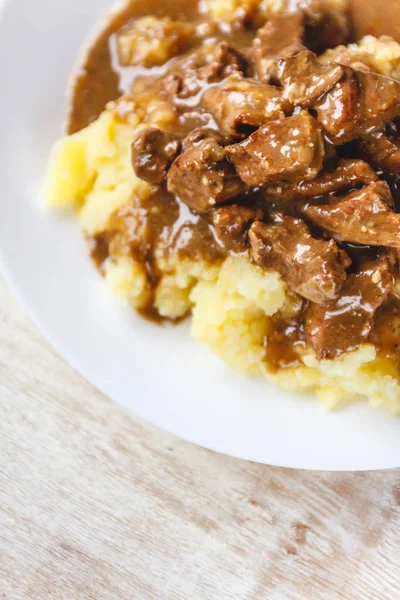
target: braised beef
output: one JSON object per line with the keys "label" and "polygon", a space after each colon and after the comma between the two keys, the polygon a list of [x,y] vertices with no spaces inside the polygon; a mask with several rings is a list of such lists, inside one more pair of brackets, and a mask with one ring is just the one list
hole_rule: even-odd
{"label": "braised beef", "polygon": [[392,289],[393,283],[391,261],[384,255],[376,259],[363,261],[358,271],[348,276],[343,288],[341,296],[337,299],[323,305],[319,304],[311,304],[306,313],[305,320],[305,326],[307,343],[315,350],[318,359],[333,359],[346,352],[356,350],[362,343],[367,341],[372,329],[374,314],[383,303]]}
{"label": "braised beef", "polygon": [[181,148],[181,140],[177,136],[154,127],[148,127],[140,132],[132,144],[131,153],[133,167],[137,176],[142,179],[152,184],[160,184],[165,178],[169,167],[179,153]]}
{"label": "braised beef", "polygon": [[318,205],[306,205],[303,210],[305,215],[317,225],[322,228],[336,240],[374,246],[385,246],[395,248],[400,248],[400,214],[393,212],[393,201],[388,184],[383,181],[377,181],[362,189],[341,198],[332,199],[328,204]]}
{"label": "braised beef", "polygon": [[258,30],[257,35],[253,42],[253,50],[258,78],[268,84],[275,74],[276,63],[276,59],[293,55],[304,49],[303,41],[304,31],[304,17],[302,13],[291,13],[279,14],[270,16],[264,27]]}
{"label": "braised beef", "polygon": [[218,144],[222,146],[226,145],[226,140],[219,132],[208,127],[199,127],[201,128],[194,129],[191,133],[187,135],[183,141],[183,150],[187,150],[189,148],[193,146],[197,146],[201,142],[209,138],[214,139]]}
{"label": "braised beef", "polygon": [[261,127],[241,143],[233,145],[227,147],[228,156],[235,166],[239,175],[246,185],[255,187],[274,182],[289,181],[296,182],[315,178],[321,169],[324,155],[324,143],[321,129],[316,120],[304,111],[297,115],[274,121]]}
{"label": "braised beef", "polygon": [[276,78],[283,87],[283,98],[294,106],[299,106],[306,108],[312,105],[314,101],[331,89],[342,77],[342,68],[339,64],[331,63],[324,65],[319,62],[314,54],[307,49],[295,55],[278,61],[276,72]]}
{"label": "braised beef", "polygon": [[168,172],[167,183],[168,191],[175,194],[193,210],[199,213],[205,213],[217,205],[237,196],[244,191],[245,187],[236,173],[234,168],[227,158],[226,150],[220,145],[215,137],[209,137],[192,146],[188,147],[175,161]]}
{"label": "braised beef", "polygon": [[251,225],[255,220],[263,218],[263,212],[259,209],[254,209],[241,205],[233,204],[215,210],[213,214],[213,222],[217,237],[223,245],[228,251],[232,251],[236,253],[244,252],[247,248],[247,241],[248,231]]}
{"label": "braised beef", "polygon": [[168,73],[161,80],[161,88],[173,100],[177,98],[184,100],[196,95],[208,84],[220,82],[233,74],[245,76],[249,73],[249,67],[247,59],[243,53],[229,45],[226,41],[222,41],[215,46],[207,47],[203,47],[176,61],[171,67]]}
{"label": "braised beef", "polygon": [[375,168],[384,170],[390,173],[400,173],[400,141],[382,131],[374,132],[361,139],[359,147],[361,153]]}
{"label": "braised beef", "polygon": [[353,127],[355,120],[355,116],[358,110],[358,84],[353,70],[349,67],[342,67],[344,77],[324,96],[320,100],[315,106],[319,120],[325,129],[337,143],[343,143],[348,140],[352,139]]}
{"label": "braised beef", "polygon": [[209,83],[220,81],[235,73],[240,74],[244,76],[248,75],[249,67],[248,63],[244,54],[231,46],[225,41],[218,43],[213,53],[211,63],[204,68],[202,75]]}
{"label": "braised beef", "polygon": [[291,201],[321,197],[346,188],[355,188],[363,185],[367,185],[379,179],[376,173],[367,163],[358,159],[341,159],[333,171],[325,171],[314,179],[309,181],[302,181],[296,184],[281,184],[268,187],[268,193],[284,200]]}
{"label": "braised beef", "polygon": [[255,263],[262,267],[279,271],[289,287],[303,297],[317,303],[322,303],[337,297],[346,279],[346,270],[351,262],[345,251],[340,250],[334,240],[328,240],[317,239],[312,236],[308,227],[302,220],[282,215],[276,214],[273,224],[266,224],[258,220],[250,227],[249,238],[251,247],[250,254]]}
{"label": "braised beef", "polygon": [[328,133],[336,143],[341,144],[366,134],[377,128],[381,128],[384,121],[389,121],[400,113],[400,82],[372,72],[364,72],[342,65],[343,77],[333,88],[314,105],[318,119]]}
{"label": "braised beef", "polygon": [[[311,2],[307,11],[307,2],[305,10],[307,16],[305,34],[306,46],[318,54],[322,53],[329,48],[334,48],[342,44],[348,44],[351,40],[351,26],[347,14],[342,11],[332,9],[328,12],[313,11],[313,2]],[[317,1],[316,6],[321,6]]]}
{"label": "braised beef", "polygon": [[[332,358],[368,340],[387,356],[400,358],[397,346],[400,316],[389,308],[394,302],[393,276],[398,277],[400,214],[395,213],[387,186],[379,178],[389,181],[393,193],[400,188],[400,131],[387,125],[400,113],[400,83],[372,72],[373,61],[363,64],[363,55],[343,46],[330,51],[331,63],[323,64],[313,55],[338,44],[347,44],[350,22],[343,13],[314,0],[286,3],[293,13],[268,17],[264,27],[257,31],[265,3],[253,3],[249,11],[239,11],[232,23],[209,20],[199,0],[175,0],[166,8],[159,3],[129,2],[124,12],[112,18],[89,55],[75,86],[69,129],[74,132],[96,119],[106,106],[119,122],[134,124],[143,116],[145,127],[132,146],[132,162],[137,175],[152,184],[150,196],[132,197],[130,203],[111,217],[107,235],[90,240],[94,259],[100,266],[111,254],[134,256],[146,268],[150,315],[155,316],[154,300],[159,278],[156,255],[176,252],[183,258],[219,262],[231,253],[247,252],[260,268],[279,270],[296,305],[296,316],[278,315],[265,333],[268,364],[281,368],[299,365],[298,346],[306,350],[303,309],[309,306],[305,320],[308,346],[314,347],[319,358]],[[151,14],[163,20],[167,13],[184,35],[175,47],[155,55],[152,40],[163,51],[163,30],[153,20],[156,30],[144,32],[145,47],[135,46],[137,38],[125,39],[123,64],[140,63],[149,67],[122,66],[117,57],[122,28],[131,19]],[[150,125],[161,121],[168,133]],[[158,66],[178,52],[168,63]]]}
{"label": "braised beef", "polygon": [[284,117],[284,105],[281,95],[281,91],[276,87],[263,84],[254,79],[244,78],[239,75],[233,75],[221,83],[206,90],[202,100],[203,107],[212,114],[222,133],[228,136],[242,137],[249,132],[249,128],[256,128],[268,121]]}

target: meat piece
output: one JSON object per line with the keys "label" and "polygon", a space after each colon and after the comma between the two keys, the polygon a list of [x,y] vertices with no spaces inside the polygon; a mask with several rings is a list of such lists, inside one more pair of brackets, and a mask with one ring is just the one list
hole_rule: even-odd
{"label": "meat piece", "polygon": [[326,65],[321,65],[314,54],[307,49],[295,55],[278,61],[276,77],[283,87],[283,98],[287,100],[294,106],[301,106],[304,108],[311,106],[313,102],[332,88],[342,77],[342,69],[340,65],[335,63],[330,63]]}
{"label": "meat piece", "polygon": [[190,94],[187,93],[186,87],[184,83],[184,79],[182,73],[173,71],[169,73],[162,79],[160,84],[161,90],[166,95],[172,99],[173,98],[189,97]]}
{"label": "meat piece", "polygon": [[268,121],[284,117],[283,104],[280,90],[276,87],[263,84],[256,80],[235,75],[230,77],[221,84],[207,89],[203,96],[202,106],[212,114],[222,133],[228,136],[242,137],[249,132],[249,128],[256,128]]}
{"label": "meat piece", "polygon": [[240,74],[244,76],[248,74],[248,64],[244,55],[230,45],[226,41],[222,41],[215,47],[210,64],[204,67],[201,74],[201,78],[203,78],[210,83],[220,81],[235,73]]}
{"label": "meat piece", "polygon": [[389,135],[387,135],[382,131],[372,133],[360,140],[359,147],[361,153],[375,168],[383,170],[390,173],[400,173],[400,145],[399,141]]}
{"label": "meat piece", "polygon": [[168,172],[167,183],[168,191],[175,194],[192,209],[199,213],[203,213],[226,201],[238,195],[246,189],[237,175],[233,166],[227,159],[225,149],[220,145],[215,137],[209,137],[192,146],[188,147],[175,161]]}
{"label": "meat piece", "polygon": [[346,352],[356,350],[362,343],[367,341],[371,331],[375,312],[382,304],[392,289],[393,281],[390,259],[384,255],[374,259],[368,259],[363,261],[358,271],[348,276],[339,298],[324,305],[318,304],[311,304],[305,315],[305,327],[307,343],[315,350],[318,359],[333,359]]}
{"label": "meat piece", "polygon": [[255,220],[264,218],[261,209],[254,209],[235,204],[216,209],[213,215],[213,223],[215,227],[217,237],[228,251],[232,251],[237,253],[244,252],[247,248],[247,239],[248,231],[251,225]]}
{"label": "meat piece", "polygon": [[148,127],[140,132],[132,144],[131,151],[132,162],[135,173],[139,178],[152,184],[160,184],[166,176],[169,167],[179,153],[181,148],[181,140],[171,133],[165,132],[155,127]]}
{"label": "meat piece", "polygon": [[226,41],[222,41],[215,46],[203,46],[180,59],[176,60],[171,71],[161,80],[161,87],[164,92],[174,100],[177,98],[186,99],[198,94],[206,84],[216,83],[222,81],[232,74],[243,75],[247,75],[249,70],[248,62],[243,54],[229,45]]}
{"label": "meat piece", "polygon": [[235,166],[240,177],[249,186],[254,187],[274,182],[287,181],[293,182],[312,179],[321,171],[324,154],[324,143],[321,129],[316,120],[305,111],[297,115],[275,121],[261,127],[244,141],[226,148],[229,157]]}
{"label": "meat piece", "polygon": [[346,268],[352,263],[345,251],[339,249],[334,240],[320,240],[312,237],[307,226],[302,220],[277,214],[273,224],[266,224],[260,221],[256,221],[249,230],[249,238],[251,246],[251,258],[261,267],[278,270],[291,289],[312,302],[322,303],[337,297],[346,278]]}
{"label": "meat piece", "polygon": [[317,112],[318,119],[328,133],[337,144],[341,144],[361,136],[379,127],[400,113],[400,82],[372,72],[363,72],[350,67],[342,66],[344,74],[341,81],[336,84],[325,96],[314,105]]}
{"label": "meat piece", "polygon": [[358,108],[358,84],[353,69],[342,66],[343,74],[341,81],[336,84],[314,107],[317,111],[318,119],[325,129],[330,135],[336,143],[343,143],[351,139],[356,120],[356,115]]}
{"label": "meat piece", "polygon": [[386,122],[391,120],[400,113],[400,82],[394,79],[377,74],[373,72],[366,72],[354,70],[358,81],[360,109],[359,112],[359,132],[365,133],[374,128],[382,126],[382,122]]}
{"label": "meat piece", "polygon": [[395,248],[400,248],[400,214],[395,213],[392,208],[393,202],[388,184],[383,181],[377,181],[362,189],[341,198],[335,198],[330,203],[322,205],[306,205],[303,209],[304,214],[317,225],[326,230],[335,240],[374,246],[385,246]]}
{"label": "meat piece", "polygon": [[218,144],[222,146],[226,145],[225,139],[223,137],[219,132],[208,127],[200,127],[195,129],[190,133],[186,137],[183,142],[183,150],[187,150],[189,148],[193,146],[197,146],[201,142],[209,138],[213,138]]}
{"label": "meat piece", "polygon": [[304,49],[303,41],[304,29],[304,16],[299,12],[294,13],[285,13],[270,16],[267,22],[262,28],[258,30],[257,35],[253,42],[253,50],[258,78],[265,83],[269,83],[275,74],[276,60],[283,57],[291,56]]}
{"label": "meat piece", "polygon": [[367,185],[378,180],[378,176],[368,163],[357,159],[341,159],[334,171],[324,171],[321,175],[310,181],[302,181],[297,184],[285,184],[275,185],[268,188],[267,193],[284,200],[292,201],[320,197],[337,191],[346,188],[353,188],[363,185]]}
{"label": "meat piece", "polygon": [[348,44],[351,40],[350,21],[345,7],[346,2],[342,2],[341,10],[335,10],[330,5],[327,12],[318,12],[313,16],[306,9],[307,19],[305,35],[306,42],[306,46],[316,53],[320,54],[329,48],[335,48],[341,44]]}

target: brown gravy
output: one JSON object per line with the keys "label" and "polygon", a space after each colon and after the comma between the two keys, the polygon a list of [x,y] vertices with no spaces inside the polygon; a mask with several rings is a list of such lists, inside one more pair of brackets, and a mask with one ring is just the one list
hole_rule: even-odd
{"label": "brown gravy", "polygon": [[115,50],[114,38],[117,31],[131,19],[151,14],[157,17],[169,16],[176,19],[191,20],[198,18],[198,0],[173,0],[167,4],[167,8],[157,0],[133,0],[120,12],[113,16],[89,49],[73,87],[72,101],[69,110],[67,129],[69,134],[77,132],[98,118],[108,102],[116,99],[127,91],[137,75],[143,73],[146,69],[132,67],[124,68],[119,66]]}
{"label": "brown gravy", "polygon": [[[192,259],[213,262],[222,260],[229,252],[219,242],[209,218],[194,213],[177,197],[167,192],[164,185],[154,187],[149,199],[143,201],[139,209],[134,202],[114,216],[109,233],[92,238],[89,242],[92,257],[99,269],[112,250],[118,249],[118,253],[132,255],[145,265],[152,294],[147,307],[141,311],[143,316],[154,321],[162,322],[154,306],[154,296],[160,277],[155,259],[155,246],[159,251],[161,239],[163,255],[173,252]],[[125,9],[111,19],[89,50],[80,73],[75,80],[68,122],[68,133],[77,132],[98,118],[108,102],[128,93],[135,80],[149,81],[166,71],[169,66],[151,68],[137,67],[121,67],[118,63],[116,48],[116,35],[119,29],[131,19],[149,15],[159,17],[168,16],[174,19],[193,22],[204,20],[201,13],[201,0],[171,0],[165,7],[157,0],[132,0]],[[305,337],[303,324],[303,314],[300,309],[298,316],[287,320],[278,315],[270,319],[265,336],[265,361],[271,371],[294,367],[300,364],[297,350],[305,348]],[[390,33],[400,39],[400,25],[393,28],[390,22],[400,22],[400,0],[394,0],[389,6],[393,19],[376,18],[378,12],[387,14],[388,3],[376,0],[370,0],[368,12],[363,0],[352,0],[351,4],[354,15],[354,29],[357,35]],[[399,356],[397,340],[400,319],[398,305],[392,303],[381,308],[377,318],[376,327],[371,339],[384,356]],[[207,115],[197,113],[194,105],[192,114],[188,112],[188,105],[181,101],[174,107],[182,109],[180,124],[176,132],[185,135],[197,126],[215,127],[212,121],[207,122]],[[242,26],[236,33],[220,31],[214,41],[228,40],[233,45],[239,48],[251,45],[255,31]],[[392,337],[385,335],[386,318],[392,325]],[[145,232],[144,238],[136,234],[138,221]],[[113,227],[117,234],[113,237]],[[385,11],[381,10],[384,3]]]}
{"label": "brown gravy", "polygon": [[[178,20],[189,21],[194,23],[204,21],[201,17],[201,0],[170,0],[166,5],[158,0],[131,0],[122,11],[113,16],[89,49],[73,86],[72,100],[69,109],[67,128],[69,134],[77,132],[98,118],[108,102],[114,100],[128,92],[134,81],[138,76],[147,76],[158,75],[164,68],[124,67],[119,66],[115,43],[116,33],[130,20],[148,15],[152,15],[159,18],[167,16]],[[234,41],[230,31],[218,33],[218,41],[228,39],[238,46],[244,46],[250,43],[254,35],[254,31],[242,29],[234,34]]]}
{"label": "brown gravy", "polygon": [[305,338],[302,311],[298,315],[291,318],[283,318],[279,312],[269,320],[264,339],[264,360],[270,372],[274,373],[281,370],[301,366],[301,363],[298,351],[305,349]]}
{"label": "brown gravy", "polygon": [[[149,284],[153,293],[146,308],[141,313],[152,321],[165,322],[158,316],[154,306],[154,294],[160,278],[154,257],[155,246],[161,239],[165,255],[172,251],[179,254],[182,258],[201,259],[210,263],[222,260],[227,253],[216,238],[214,228],[209,220],[193,212],[177,197],[167,192],[164,185],[153,189],[150,198],[142,203],[139,211],[133,205],[120,211],[114,218],[115,230],[124,233],[111,238],[111,234],[95,236],[88,241],[92,258],[100,272],[102,264],[112,249],[132,254],[146,266]],[[128,93],[136,80],[142,89],[167,70],[168,66],[148,68],[142,67],[123,67],[119,65],[116,47],[116,34],[129,20],[147,15],[171,18],[195,23],[204,21],[201,15],[199,0],[171,0],[166,7],[157,0],[133,0],[119,13],[112,17],[107,25],[90,48],[73,88],[72,100],[69,110],[67,130],[69,134],[75,133],[97,119],[108,103]],[[178,131],[183,137],[198,126],[213,126],[211,116],[197,112],[196,106],[190,107],[182,99],[176,109],[180,113]],[[238,34],[234,36],[234,44],[240,46],[249,45],[255,32],[241,28]],[[145,229],[145,241],[135,240],[135,228],[130,225],[137,219]],[[232,32],[226,31],[218,34],[216,41],[232,38]]]}

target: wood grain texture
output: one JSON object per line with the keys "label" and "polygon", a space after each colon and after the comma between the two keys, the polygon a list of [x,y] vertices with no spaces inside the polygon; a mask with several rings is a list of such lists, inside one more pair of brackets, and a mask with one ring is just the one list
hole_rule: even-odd
{"label": "wood grain texture", "polygon": [[366,474],[316,474],[267,467],[221,456],[190,445],[137,420],[98,393],[59,358],[21,312],[4,282],[0,280],[0,597],[9,600],[272,600],[397,600],[400,596],[400,475],[397,471]]}

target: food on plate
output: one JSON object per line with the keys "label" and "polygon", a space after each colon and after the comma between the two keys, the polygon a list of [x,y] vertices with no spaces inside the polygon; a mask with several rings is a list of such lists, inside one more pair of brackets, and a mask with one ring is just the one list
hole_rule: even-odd
{"label": "food on plate", "polygon": [[358,395],[394,413],[400,413],[400,134],[400,44],[386,35],[352,40],[353,25],[347,0],[172,0],[166,8],[154,0],[134,0],[112,18],[87,52],[73,85],[67,133],[53,148],[44,194],[48,206],[74,205],[94,263],[112,291],[146,318],[161,323],[175,323],[192,316],[192,335],[234,367],[250,375],[261,375],[280,386],[296,391],[313,390],[328,409],[339,406]]}

